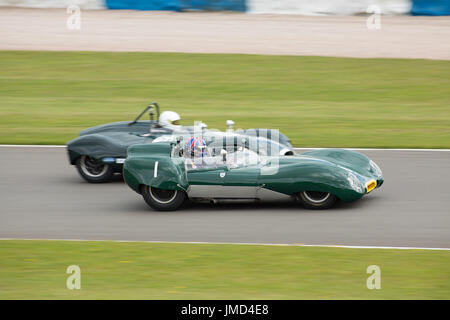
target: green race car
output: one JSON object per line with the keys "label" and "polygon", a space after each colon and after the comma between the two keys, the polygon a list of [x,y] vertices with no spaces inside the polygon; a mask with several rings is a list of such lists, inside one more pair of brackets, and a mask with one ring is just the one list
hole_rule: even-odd
{"label": "green race car", "polygon": [[183,143],[174,139],[173,141],[133,146],[129,147],[123,170],[124,179],[130,188],[141,194],[149,206],[156,210],[166,211],[179,209],[187,199],[196,200],[206,200],[214,202],[224,200],[261,199],[273,195],[289,196],[298,201],[305,207],[311,209],[324,209],[332,207],[338,200],[349,202],[359,199],[376,188],[380,187],[384,180],[380,168],[371,160],[364,155],[357,152],[341,149],[322,149],[286,156],[280,155],[272,156],[265,152],[256,152],[244,146],[227,146],[219,152],[212,150],[207,146],[200,156],[195,157],[183,151]]}

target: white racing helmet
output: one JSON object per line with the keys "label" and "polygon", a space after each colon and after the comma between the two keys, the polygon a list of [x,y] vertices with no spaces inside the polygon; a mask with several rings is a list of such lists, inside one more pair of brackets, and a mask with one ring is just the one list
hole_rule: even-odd
{"label": "white racing helmet", "polygon": [[181,119],[178,113],[171,111],[165,111],[160,115],[159,120],[159,124],[164,127],[171,127],[175,126],[176,127],[180,127],[179,121]]}

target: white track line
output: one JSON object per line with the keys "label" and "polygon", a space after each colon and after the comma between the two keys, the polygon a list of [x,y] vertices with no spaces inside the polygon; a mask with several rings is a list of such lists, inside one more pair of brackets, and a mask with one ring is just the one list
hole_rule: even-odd
{"label": "white track line", "polygon": [[[166,241],[145,241],[123,240],[94,240],[72,239],[40,239],[8,238],[0,238],[0,240],[38,240],[61,241],[90,241],[113,242],[131,242],[154,243],[193,244],[210,244],[243,245],[251,245],[274,246],[285,246],[308,247],[319,247],[340,248],[363,249],[386,249],[409,250],[439,250],[450,251],[450,248],[438,248],[416,247],[402,247],[380,246],[362,246],[340,245],[323,245],[301,244],[291,243],[293,244],[281,244],[259,243],[238,243],[216,242],[188,242]],[[448,152],[450,149],[393,149],[371,148],[349,148],[350,150],[373,151],[438,151]],[[2,144],[0,147],[27,148],[65,148],[65,145],[8,145]],[[300,148],[295,148],[295,150],[319,150],[325,148],[311,148],[304,147]]]}
{"label": "white track line", "polygon": [[[358,151],[421,151],[425,151],[430,152],[428,151],[439,152],[449,152],[450,149],[416,149],[404,148],[406,149],[398,148],[341,148],[346,149]],[[65,148],[67,145],[16,145],[0,144],[0,147],[23,148]],[[300,147],[296,147],[293,149],[297,151],[300,150],[316,150],[327,149],[325,148],[318,148]]]}
{"label": "white track line", "polygon": [[186,241],[188,242],[178,241],[151,241],[129,240],[97,240],[75,239],[47,239],[25,238],[0,238],[0,241],[5,240],[17,240],[50,241],[62,241],[85,242],[105,242],[128,243],[139,243],[172,244],[200,244],[208,245],[239,245],[262,246],[308,247],[342,248],[355,249],[385,249],[408,250],[423,250],[446,251],[450,251],[450,248],[439,248],[417,247],[407,247],[399,246],[401,247],[381,246],[363,246],[341,245],[316,245],[312,244],[292,243],[279,244],[269,243],[242,243],[220,242],[194,242]]}

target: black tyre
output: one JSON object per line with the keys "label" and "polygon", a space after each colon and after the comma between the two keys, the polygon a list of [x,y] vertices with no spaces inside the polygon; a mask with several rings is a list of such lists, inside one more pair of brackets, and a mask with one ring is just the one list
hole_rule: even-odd
{"label": "black tyre", "polygon": [[155,210],[162,211],[172,211],[176,210],[182,206],[185,202],[187,198],[186,192],[182,190],[168,190],[150,187],[151,186],[142,186],[141,192],[144,199],[149,206]]}
{"label": "black tyre", "polygon": [[301,191],[297,196],[297,198],[302,205],[304,207],[308,209],[327,209],[332,207],[337,201],[337,197],[330,193],[325,192],[311,191]]}
{"label": "black tyre", "polygon": [[98,160],[93,158],[86,155],[82,155],[77,159],[76,164],[77,169],[80,175],[87,181],[91,183],[100,183],[109,181],[112,177],[114,173],[114,169],[110,164],[106,164]]}

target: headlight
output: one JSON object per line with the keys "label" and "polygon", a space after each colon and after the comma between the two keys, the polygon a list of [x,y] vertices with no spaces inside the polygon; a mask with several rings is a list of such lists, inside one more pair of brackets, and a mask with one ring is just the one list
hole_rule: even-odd
{"label": "headlight", "polygon": [[364,187],[361,182],[353,173],[349,172],[348,175],[347,179],[352,189],[359,193],[364,193],[365,190]]}
{"label": "headlight", "polygon": [[370,167],[372,171],[377,177],[381,177],[382,176],[382,172],[380,168],[378,166],[374,161],[370,160]]}

